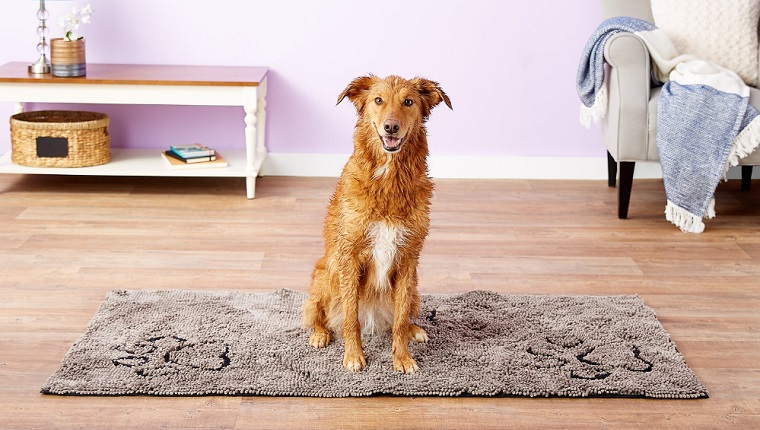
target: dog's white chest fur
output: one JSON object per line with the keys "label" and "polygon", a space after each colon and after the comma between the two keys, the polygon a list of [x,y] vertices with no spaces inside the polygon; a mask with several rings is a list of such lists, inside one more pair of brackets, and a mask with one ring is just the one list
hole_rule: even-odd
{"label": "dog's white chest fur", "polygon": [[399,247],[405,245],[405,237],[409,232],[404,226],[397,226],[384,222],[376,222],[369,225],[368,234],[372,249],[372,257],[374,268],[375,288],[379,291],[387,291],[390,287],[390,275],[395,262]]}

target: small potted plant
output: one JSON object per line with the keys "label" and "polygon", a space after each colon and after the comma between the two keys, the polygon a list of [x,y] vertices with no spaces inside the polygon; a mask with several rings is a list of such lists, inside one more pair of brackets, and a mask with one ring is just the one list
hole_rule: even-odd
{"label": "small potted plant", "polygon": [[55,38],[51,40],[51,57],[52,75],[60,77],[77,77],[86,75],[85,44],[84,38],[78,34],[81,24],[85,24],[90,23],[93,10],[90,4],[80,8],[76,7],[72,8],[71,14],[65,16],[61,19],[60,24],[64,31],[64,38]]}

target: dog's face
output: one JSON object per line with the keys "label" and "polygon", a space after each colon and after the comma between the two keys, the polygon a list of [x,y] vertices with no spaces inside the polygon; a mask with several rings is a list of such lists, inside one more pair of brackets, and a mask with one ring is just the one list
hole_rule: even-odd
{"label": "dog's face", "polygon": [[399,152],[407,138],[420,127],[427,119],[433,107],[443,102],[450,108],[452,107],[449,99],[437,83],[423,78],[416,78],[408,80],[395,76],[390,76],[383,79],[371,75],[354,79],[339,96],[338,103],[347,97],[355,105],[360,117],[370,122],[376,132],[378,145],[387,153],[391,154]]}

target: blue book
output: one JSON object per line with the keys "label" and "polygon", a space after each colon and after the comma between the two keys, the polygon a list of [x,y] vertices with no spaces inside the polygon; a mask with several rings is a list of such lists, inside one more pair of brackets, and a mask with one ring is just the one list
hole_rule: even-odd
{"label": "blue book", "polygon": [[188,159],[202,157],[209,157],[215,155],[215,151],[212,149],[200,144],[191,144],[189,145],[174,145],[170,146],[170,150],[174,153],[183,158]]}

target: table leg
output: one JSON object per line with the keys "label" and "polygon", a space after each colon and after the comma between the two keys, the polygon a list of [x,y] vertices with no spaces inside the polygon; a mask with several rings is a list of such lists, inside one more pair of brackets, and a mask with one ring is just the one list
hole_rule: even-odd
{"label": "table leg", "polygon": [[255,88],[250,91],[246,90],[246,102],[243,107],[246,114],[244,119],[245,123],[246,163],[246,190],[248,199],[253,199],[255,195],[255,179],[257,174],[255,166],[256,161],[257,137],[257,123],[258,99]]}
{"label": "table leg", "polygon": [[259,83],[257,102],[257,112],[256,116],[257,120],[257,130],[258,134],[257,139],[257,156],[262,156],[266,153],[265,138],[266,115],[266,111],[267,79],[265,78]]}
{"label": "table leg", "polygon": [[254,199],[255,197],[255,185],[256,177],[257,176],[253,175],[251,176],[247,176],[246,179],[246,195],[248,199]]}

